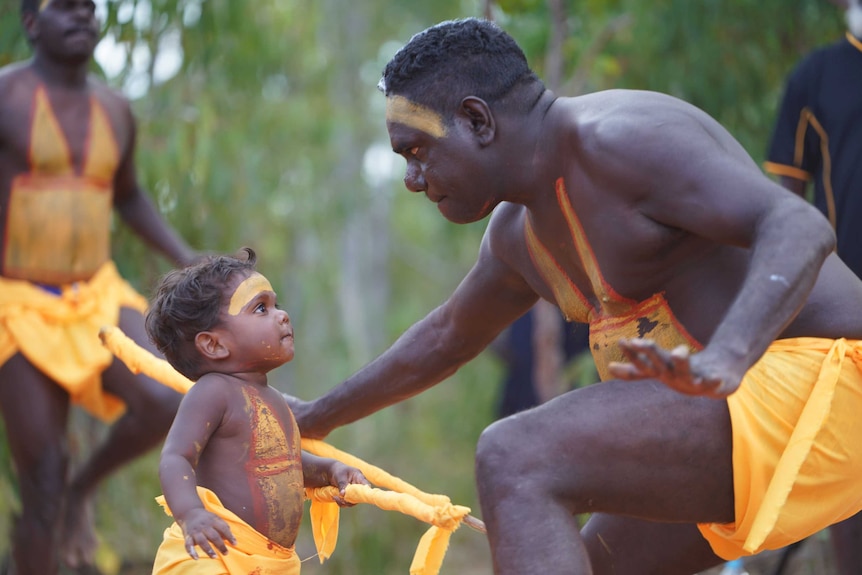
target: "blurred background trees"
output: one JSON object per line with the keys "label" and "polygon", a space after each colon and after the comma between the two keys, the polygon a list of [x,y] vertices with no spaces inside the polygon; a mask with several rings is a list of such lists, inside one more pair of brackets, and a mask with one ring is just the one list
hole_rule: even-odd
{"label": "blurred background trees", "polygon": [[[844,34],[840,12],[824,0],[532,0],[407,2],[403,0],[254,0],[100,0],[98,4],[105,37],[97,50],[94,72],[131,98],[139,121],[138,175],[168,219],[197,249],[228,253],[248,244],[258,252],[260,270],[271,278],[297,329],[296,359],[272,375],[275,386],[306,399],[320,395],[380,352],[407,327],[443,300],[473,263],[485,222],[460,227],[446,222],[422,196],[407,193],[402,184],[403,163],[390,151],[383,118],[384,99],[375,88],[385,62],[411,35],[440,20],[483,15],[494,18],[523,45],[536,71],[559,93],[569,95],[611,88],[635,88],[668,92],[704,108],[736,135],[756,161],[762,161],[785,75],[801,55]],[[487,353],[436,389],[332,434],[331,443],[377,464],[428,491],[444,493],[479,512],[472,476],[473,447],[481,430],[492,421],[501,366]],[[148,567],[168,520],[152,499],[159,494],[156,452],[107,482],[99,500],[99,530],[104,543],[101,559],[103,570],[130,573],[136,563]],[[342,513],[341,537],[334,557],[321,567],[314,558],[303,566],[310,573],[405,573],[424,526],[410,518],[373,509],[354,508]],[[167,267],[118,225],[114,252],[121,269],[145,294]],[[443,573],[490,574],[489,554],[481,535],[465,529],[454,535]],[[0,65],[29,57],[15,1],[0,6]],[[4,517],[15,508],[15,478],[0,451],[0,511]],[[82,452],[99,427],[80,415],[75,421],[75,449]],[[307,531],[297,546],[302,558],[314,554]]]}

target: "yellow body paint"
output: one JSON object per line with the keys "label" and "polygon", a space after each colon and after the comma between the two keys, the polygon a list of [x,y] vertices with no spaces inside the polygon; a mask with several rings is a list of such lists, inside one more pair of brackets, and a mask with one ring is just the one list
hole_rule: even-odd
{"label": "yellow body paint", "polygon": [[231,315],[238,315],[244,306],[261,293],[267,291],[272,292],[274,291],[269,281],[259,273],[254,273],[239,284],[231,297],[228,312]]}
{"label": "yellow body paint", "polygon": [[441,115],[427,107],[416,103],[402,96],[392,96],[387,98],[386,117],[387,122],[398,123],[424,132],[436,138],[441,138],[448,134]]}
{"label": "yellow body paint", "polygon": [[39,11],[43,10],[50,2],[52,0],[42,0],[40,3],[39,7]]}

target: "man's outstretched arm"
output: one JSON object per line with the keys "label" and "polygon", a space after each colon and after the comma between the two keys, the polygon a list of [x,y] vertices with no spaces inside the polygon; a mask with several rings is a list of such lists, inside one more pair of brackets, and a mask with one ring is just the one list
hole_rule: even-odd
{"label": "man's outstretched arm", "polygon": [[446,379],[490,344],[503,329],[525,312],[536,302],[537,296],[513,270],[492,255],[487,240],[482,246],[478,261],[448,300],[402,334],[388,350],[317,400],[305,402],[289,399],[303,437],[323,438],[334,429],[367,416],[383,408],[412,397]]}

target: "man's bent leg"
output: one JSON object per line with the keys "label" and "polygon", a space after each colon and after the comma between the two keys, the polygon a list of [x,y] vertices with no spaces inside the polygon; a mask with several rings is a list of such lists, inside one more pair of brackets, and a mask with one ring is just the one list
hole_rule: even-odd
{"label": "man's bent leg", "polygon": [[829,527],[829,532],[836,563],[839,575],[856,575],[862,572],[862,511],[845,520]]}
{"label": "man's bent leg", "polygon": [[[103,374],[103,388],[121,398],[126,404],[126,412],[112,427],[104,443],[98,447],[72,480],[69,486],[65,518],[63,522],[62,557],[65,564],[72,567],[91,564],[96,546],[96,541],[91,517],[92,495],[97,485],[106,477],[121,467],[157,446],[167,433],[182,397],[179,393],[143,375],[134,375],[118,359]],[[143,318],[137,311],[122,309],[119,328],[139,345],[157,354],[146,336],[143,325]]]}
{"label": "man's bent leg", "polygon": [[66,392],[34,367],[19,353],[0,368],[0,404],[11,453],[17,473],[21,503],[21,514],[13,526],[12,543],[12,554],[15,575],[54,575],[57,571],[56,534],[66,487],[65,483],[68,461],[65,437],[69,402]]}
{"label": "man's bent leg", "polygon": [[714,554],[708,543],[694,524],[682,523],[658,523],[622,516],[597,513],[592,515],[581,533],[585,541],[595,574],[607,575],[625,573],[649,575],[688,575],[700,572],[725,562]]}
{"label": "man's bent leg", "polygon": [[[606,382],[565,394],[541,406],[494,423],[482,434],[477,449],[476,472],[483,517],[487,525],[495,571],[498,575],[539,572],[550,575],[558,573],[591,573],[587,550],[574,519],[575,514],[601,512],[667,522],[733,522],[732,440],[729,415],[725,401],[683,396],[656,382]],[[701,553],[701,549],[684,548],[676,552],[681,561],[687,561],[686,553]],[[627,549],[634,559],[650,553],[650,549]],[[638,564],[649,565],[649,555]],[[632,573],[648,573],[641,568]]]}

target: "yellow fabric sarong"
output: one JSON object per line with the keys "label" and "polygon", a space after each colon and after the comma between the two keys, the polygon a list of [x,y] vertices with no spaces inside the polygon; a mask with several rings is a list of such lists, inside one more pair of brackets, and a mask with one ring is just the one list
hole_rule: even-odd
{"label": "yellow fabric sarong", "polygon": [[[152,573],[154,575],[299,575],[301,563],[293,548],[286,548],[270,540],[223,506],[217,496],[211,490],[198,486],[197,491],[206,509],[224,519],[228,524],[237,542],[237,547],[226,542],[229,551],[225,556],[218,553],[216,558],[211,558],[199,550],[200,558],[196,560],[189,556],[185,548],[185,539],[181,528],[175,521],[164,533],[164,539],[157,552]],[[171,514],[162,495],[155,499],[164,507],[167,514]]]}
{"label": "yellow fabric sarong", "polygon": [[735,522],[731,524],[703,524],[698,527],[717,555],[727,560],[767,549],[777,549],[809,536],[832,524],[852,516],[862,508],[862,368],[862,341],[797,338],[775,341],[761,359],[747,374],[739,390],[728,398],[732,427],[735,506]]}
{"label": "yellow fabric sarong", "polygon": [[26,281],[0,277],[0,366],[18,352],[70,394],[72,402],[80,405],[94,416],[110,423],[126,410],[120,398],[102,391],[101,374],[112,362],[115,357],[102,344],[98,336],[101,326],[118,324],[120,307],[127,307],[143,312],[147,305],[146,299],[135,291],[119,274],[113,262],[108,262],[99,269],[90,281],[63,286],[60,294],[56,295]]}

